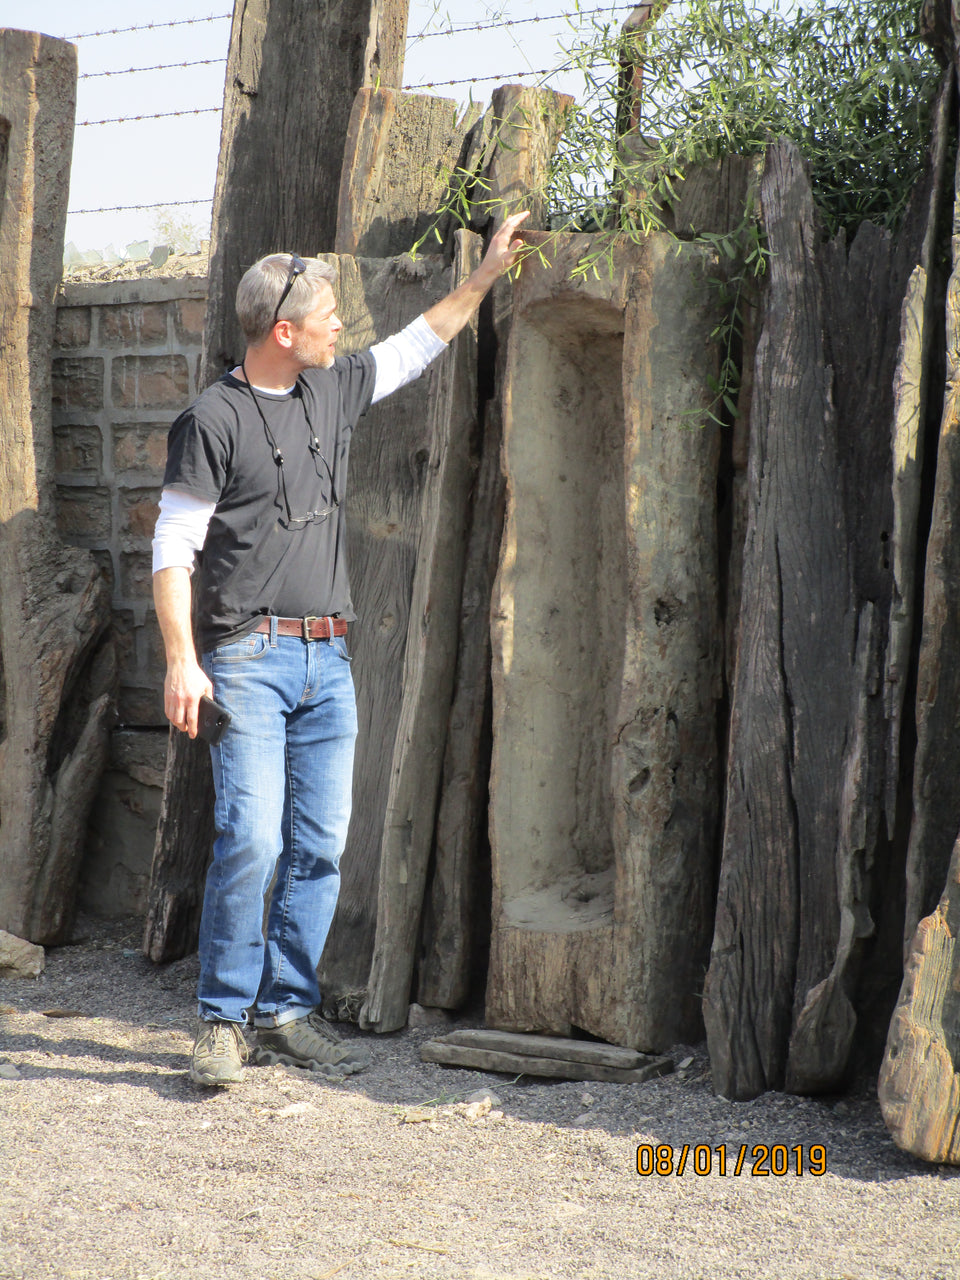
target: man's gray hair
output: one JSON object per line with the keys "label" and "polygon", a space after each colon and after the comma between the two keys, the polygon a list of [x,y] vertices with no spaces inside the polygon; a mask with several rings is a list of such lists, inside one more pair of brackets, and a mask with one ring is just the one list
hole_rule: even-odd
{"label": "man's gray hair", "polygon": [[[236,313],[248,345],[256,345],[268,336],[274,326],[274,312],[290,274],[292,259],[289,253],[268,255],[252,265],[241,278],[236,295]],[[307,270],[295,278],[277,317],[300,326],[315,307],[322,284],[336,285],[337,277],[335,269],[316,258],[304,258]]]}

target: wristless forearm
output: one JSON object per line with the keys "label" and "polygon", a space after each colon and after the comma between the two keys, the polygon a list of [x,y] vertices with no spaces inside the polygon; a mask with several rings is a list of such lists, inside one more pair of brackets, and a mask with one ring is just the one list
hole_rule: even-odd
{"label": "wristless forearm", "polygon": [[483,299],[495,283],[499,273],[481,264],[464,283],[423,314],[424,318],[441,340],[448,343],[464,328],[478,309]]}
{"label": "wristless forearm", "polygon": [[165,650],[168,667],[187,665],[197,666],[197,657],[192,630],[191,609],[191,586],[189,570],[181,567],[171,567],[157,571],[153,578],[154,601]]}

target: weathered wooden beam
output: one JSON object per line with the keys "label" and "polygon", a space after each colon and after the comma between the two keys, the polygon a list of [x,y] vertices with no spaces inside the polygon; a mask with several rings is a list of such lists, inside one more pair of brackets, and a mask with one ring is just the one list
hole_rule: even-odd
{"label": "weathered wooden beam", "polygon": [[243,353],[242,341],[233,306],[237,284],[245,269],[265,253],[287,250],[308,254],[334,250],[340,177],[350,115],[358,89],[366,85],[400,86],[409,0],[365,0],[333,8],[323,0],[236,0],[227,66],[220,151],[213,213],[204,368],[206,385]]}
{"label": "weathered wooden beam", "polygon": [[626,1069],[634,1069],[650,1064],[650,1056],[628,1048],[579,1039],[507,1032],[481,1028],[466,1028],[452,1031],[438,1039],[441,1043],[580,1063]]}
{"label": "weathered wooden beam", "polygon": [[928,429],[929,408],[934,396],[931,365],[937,342],[939,287],[937,255],[939,228],[949,181],[946,173],[956,92],[954,72],[946,74],[934,110],[929,172],[914,202],[922,236],[918,261],[907,283],[900,316],[900,343],[894,379],[893,444],[893,514],[889,557],[892,576],[888,647],[884,675],[885,711],[888,727],[887,763],[884,806],[888,833],[893,837],[897,815],[897,800],[901,785],[901,743],[904,705],[912,657],[917,594],[923,584],[917,582],[917,558],[924,463],[924,436]]}
{"label": "weathered wooden beam", "polygon": [[479,115],[479,108],[473,105],[460,117],[456,102],[429,95],[416,95],[395,89],[364,87],[358,91],[350,117],[340,182],[335,252],[368,257],[387,257],[410,251],[425,236],[424,253],[438,252],[450,222],[450,215],[439,213],[456,181],[467,134]]}
{"label": "weathered wooden beam", "polygon": [[[476,322],[458,334],[440,361],[431,399],[431,445],[418,532],[418,544],[402,677],[402,699],[385,808],[377,907],[377,928],[367,998],[360,1015],[360,1026],[385,1032],[399,1029],[406,1024],[428,866],[433,846],[437,802],[454,681],[477,414],[476,359]],[[459,231],[451,283],[456,288],[479,266],[482,246],[477,235]]]}
{"label": "weathered wooden beam", "polygon": [[[426,1005],[457,1008],[466,1000],[475,967],[489,933],[489,899],[487,861],[483,856],[490,762],[490,606],[504,519],[505,489],[501,463],[503,381],[512,315],[512,285],[503,279],[496,284],[480,313],[478,359],[484,376],[479,474],[472,498],[470,535],[467,548],[456,679],[436,829],[433,876],[423,926],[418,999]],[[510,195],[525,181],[532,191],[542,191],[547,181],[547,167],[557,145],[562,116],[570,100],[547,91],[522,91],[518,85],[497,90],[487,124],[492,130],[495,113],[509,117],[513,108],[522,106],[526,128],[512,127],[495,141],[487,135],[485,149],[477,141],[483,134],[483,125],[476,125],[473,157],[463,168],[475,173],[482,167],[482,187],[488,204],[479,219],[492,232],[506,215]],[[536,203],[524,227],[525,233],[543,228],[544,205]]]}
{"label": "weathered wooden beam", "polygon": [[878,1084],[878,1096],[884,1119],[897,1145],[922,1159],[937,1163],[960,1165],[960,941],[960,839],[954,845],[943,892],[934,912],[920,921],[909,951],[900,997],[890,1025],[886,1049]]}
{"label": "weathered wooden beam", "polygon": [[195,948],[200,926],[206,870],[210,861],[215,834],[209,748],[202,740],[191,741],[172,728],[169,733],[164,789],[154,851],[142,948],[145,955],[154,963],[164,963],[180,958]]}
{"label": "weathered wooden beam", "polygon": [[[454,661],[460,574],[455,545],[464,537],[465,498],[458,509],[454,497],[472,448],[469,360],[470,337],[467,333],[420,380],[369,410],[352,439],[347,535],[354,602],[358,617],[350,636],[360,727],[354,772],[353,813],[343,861],[340,901],[319,972],[326,1002],[340,1016],[356,1020],[368,996],[380,909],[388,916],[379,926],[381,940],[416,928],[420,904],[414,882],[425,839],[429,850]],[[451,268],[440,258],[355,259],[327,256],[339,272],[337,290],[345,328],[340,345],[345,352],[363,348],[401,328],[452,288]],[[414,914],[412,922],[399,919],[400,902],[382,906],[383,882],[402,884],[404,873],[410,877],[405,903]],[[381,855],[389,849],[387,865],[381,873]]]}
{"label": "weathered wooden beam", "polygon": [[763,334],[758,348],[750,464],[750,516],[744,557],[738,658],[731,724],[726,817],[716,930],[703,1005],[715,1085],[724,1096],[744,1097],[784,1084],[802,928],[810,930],[805,948],[820,955],[839,925],[836,899],[823,882],[831,874],[838,842],[836,781],[842,778],[857,618],[850,597],[851,570],[841,494],[835,414],[820,346],[824,308],[813,252],[813,206],[801,161],[794,150],[779,146],[769,151],[762,186],[763,214],[771,255]]}
{"label": "weathered wooden beam", "polygon": [[956,515],[960,498],[960,258],[957,238],[960,234],[960,164],[954,176],[953,267],[946,294],[946,356],[945,389],[936,458],[936,479],[923,585],[923,618],[918,662],[916,704],[917,745],[914,766],[913,813],[906,869],[905,947],[910,941],[920,919],[931,913],[945,878],[953,842],[960,825],[960,798],[953,778],[960,763],[960,728],[955,711],[960,700],[960,671],[955,657],[960,641],[960,531]]}
{"label": "weathered wooden beam", "polygon": [[653,5],[644,4],[634,8],[623,24],[621,30],[622,45],[618,73],[617,136],[621,138],[637,130],[641,119],[644,72],[644,61],[642,53],[642,29],[649,18]]}
{"label": "weathered wooden beam", "polygon": [[500,463],[501,415],[497,401],[489,401],[485,409],[483,451],[472,506],[471,531],[466,553],[455,688],[448,732],[436,826],[433,873],[424,912],[417,1000],[428,1007],[458,1008],[466,1002],[475,973],[473,963],[487,941],[489,930],[489,884],[481,884],[481,846],[486,837],[490,757],[490,604],[503,525],[505,489]]}
{"label": "weathered wooden beam", "polygon": [[675,198],[663,211],[665,225],[677,234],[684,237],[706,233],[730,234],[740,228],[756,207],[756,191],[761,173],[757,156],[730,155],[689,168],[682,179],[674,182]]}
{"label": "weathered wooden beam", "polygon": [[[752,402],[749,521],[744,555],[738,657],[732,705],[726,815],[716,928],[704,1005],[715,1085],[726,1096],[747,1097],[771,1087],[811,1093],[840,1087],[847,1071],[858,1020],[857,990],[863,956],[876,929],[874,866],[890,858],[889,839],[881,824],[890,737],[883,681],[893,598],[892,532],[909,548],[917,533],[906,515],[894,524],[891,427],[898,415],[892,388],[901,344],[900,311],[937,205],[929,187],[917,215],[896,239],[865,223],[852,242],[818,240],[808,179],[795,148],[780,143],[768,152],[760,196],[771,258]],[[882,938],[871,957],[878,966],[884,961]]]}
{"label": "weathered wooden beam", "polygon": [[[549,1057],[539,1052],[507,1051],[503,1049],[464,1044],[445,1038],[424,1042],[420,1049],[421,1060],[438,1064],[515,1075],[527,1075],[558,1079],[623,1083],[643,1083],[673,1071],[672,1060],[664,1057],[645,1057],[642,1065],[630,1067],[605,1065],[568,1056]],[[552,1039],[552,1043],[562,1049],[577,1042]],[[535,1037],[517,1037],[526,1047]]]}
{"label": "weathered wooden beam", "polygon": [[956,40],[952,21],[953,9],[950,0],[922,0],[919,16],[919,32],[921,37],[933,50],[941,66],[948,67],[956,59]]}
{"label": "weathered wooden beam", "polygon": [[550,162],[558,144],[566,116],[574,101],[570,95],[508,83],[493,91],[490,109],[473,128],[462,169],[465,186],[464,194],[470,204],[470,224],[478,229],[499,225],[505,216],[524,208],[531,212],[524,226],[526,232],[547,226],[546,178]]}
{"label": "weathered wooden beam", "polygon": [[627,591],[622,674],[611,756],[612,821],[617,881],[614,963],[621,995],[608,1016],[617,1041],[655,1050],[702,1036],[701,993],[712,933],[721,793],[718,724],[723,689],[717,506],[721,430],[707,415],[720,357],[712,334],[719,318],[716,264],[700,245],[676,254],[676,243],[664,235],[649,239],[626,318],[623,365],[625,423],[624,468]]}
{"label": "weathered wooden beam", "polygon": [[[508,487],[507,517],[493,608],[494,743],[490,820],[493,867],[493,930],[487,990],[487,1022],[496,1027],[567,1033],[574,1025],[619,1044],[656,1050],[699,1032],[698,989],[710,938],[714,845],[719,799],[716,754],[720,648],[715,531],[717,430],[706,424],[714,319],[710,252],[660,236],[618,250],[612,277],[571,279],[571,270],[593,243],[588,236],[566,236],[544,245],[550,265],[527,259],[517,288],[504,399],[504,463]],[[677,559],[677,541],[694,556]]]}
{"label": "weathered wooden beam", "polygon": [[0,310],[3,320],[3,359],[0,366],[0,673],[2,700],[0,761],[0,928],[41,945],[65,940],[73,918],[86,821],[106,759],[115,670],[112,644],[103,638],[109,622],[109,589],[89,552],[63,545],[57,536],[51,415],[51,356],[55,319],[54,298],[61,274],[76,87],[76,49],[70,44],[31,32],[4,30],[0,34]]}

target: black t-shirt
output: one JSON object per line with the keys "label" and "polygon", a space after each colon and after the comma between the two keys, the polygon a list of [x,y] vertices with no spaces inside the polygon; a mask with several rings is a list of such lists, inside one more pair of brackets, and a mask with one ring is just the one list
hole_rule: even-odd
{"label": "black t-shirt", "polygon": [[[351,428],[371,404],[376,372],[375,359],[368,352],[337,358],[332,368],[305,370],[289,394],[252,393],[247,385],[226,373],[176,419],[170,431],[164,485],[216,502],[201,554],[197,589],[201,647],[204,652],[250,631],[264,614],[292,617],[337,615],[354,619],[344,549],[345,520],[342,504],[324,519],[302,518],[330,507],[345,496]],[[282,468],[276,465],[264,420],[283,458]],[[313,435],[319,443],[319,454],[310,450]]]}

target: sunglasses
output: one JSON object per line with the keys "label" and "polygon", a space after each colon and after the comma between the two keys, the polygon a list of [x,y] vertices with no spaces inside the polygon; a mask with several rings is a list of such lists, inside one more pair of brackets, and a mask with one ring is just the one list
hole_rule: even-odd
{"label": "sunglasses", "polygon": [[304,274],[308,267],[305,261],[295,254],[291,254],[291,261],[288,276],[284,287],[276,306],[273,318],[273,325],[277,324],[279,317],[279,311],[287,298],[298,276]]}

